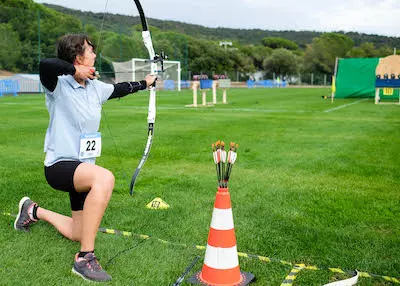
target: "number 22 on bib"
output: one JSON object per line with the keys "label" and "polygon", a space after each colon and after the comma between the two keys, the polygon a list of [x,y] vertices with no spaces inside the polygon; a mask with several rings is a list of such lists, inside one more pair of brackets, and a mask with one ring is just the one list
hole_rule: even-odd
{"label": "number 22 on bib", "polygon": [[101,132],[97,132],[95,133],[82,134],[80,137],[80,144],[79,159],[83,159],[99,157],[101,154]]}

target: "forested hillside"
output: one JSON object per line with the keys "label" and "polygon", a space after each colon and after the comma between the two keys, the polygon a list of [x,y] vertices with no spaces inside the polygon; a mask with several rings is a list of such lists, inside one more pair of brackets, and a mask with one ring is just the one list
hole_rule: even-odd
{"label": "forested hillside", "polygon": [[[333,73],[336,57],[382,57],[393,53],[393,47],[400,47],[400,38],[354,33],[327,33],[304,31],[272,31],[218,28],[210,28],[178,22],[148,19],[155,49],[159,51],[164,50],[171,60],[181,60],[183,78],[187,78],[191,75],[202,73],[225,73],[237,75],[244,79],[256,71],[263,71],[266,77],[274,75],[290,76],[301,74],[329,75]],[[0,37],[6,40],[0,41],[0,69],[16,72],[37,73],[39,60],[44,57],[54,57],[57,40],[65,33],[88,33],[97,47],[97,68],[101,71],[112,71],[109,61],[125,61],[131,58],[147,58],[147,52],[142,43],[140,21],[138,17],[109,14],[85,12],[69,9],[59,6],[38,4],[30,0],[0,0]],[[221,48],[220,41],[231,41],[234,45]],[[101,29],[104,16],[104,25]]]}
{"label": "forested hillside", "polygon": [[[236,41],[242,44],[261,44],[262,39],[268,37],[278,37],[287,39],[296,42],[301,48],[305,48],[307,44],[311,43],[314,38],[322,35],[322,32],[312,31],[275,31],[252,29],[209,28],[204,26],[188,24],[180,22],[159,20],[150,18],[148,20],[149,24],[162,30],[167,31],[167,30],[186,34],[195,37],[199,37],[210,40],[221,40],[228,39],[232,41]],[[365,42],[369,42],[373,43],[378,47],[387,45],[400,47],[400,38],[366,34],[353,32],[348,33],[338,32],[346,35],[354,40],[356,46],[358,46]],[[45,4],[48,7],[66,14],[76,16],[88,23],[95,25],[101,25],[101,21],[103,17],[102,13],[83,12],[55,5]],[[132,25],[140,24],[140,19],[137,17],[112,14],[105,14],[108,20],[107,28],[116,32],[121,32],[120,27],[128,27]],[[135,7],[132,4],[132,15]]]}

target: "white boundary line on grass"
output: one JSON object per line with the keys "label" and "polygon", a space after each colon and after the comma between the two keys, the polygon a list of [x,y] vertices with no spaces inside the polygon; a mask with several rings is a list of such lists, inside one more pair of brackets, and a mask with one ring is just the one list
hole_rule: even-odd
{"label": "white boundary line on grass", "polygon": [[[204,108],[198,107],[200,108],[184,107],[175,107],[161,106],[157,108],[160,110],[184,110],[188,111],[197,110],[197,111],[202,110],[207,111],[205,110],[220,111],[230,111],[228,112],[235,111],[252,112],[259,113],[301,113],[314,112],[316,111],[299,110],[277,109],[263,109],[241,108],[218,108],[212,107]],[[135,106],[132,105],[128,106],[121,106],[117,108],[134,109],[141,109],[145,110],[149,107],[143,106]],[[114,110],[107,110],[107,112],[113,112],[113,111],[117,112],[118,110],[116,109]]]}
{"label": "white boundary line on grass", "polygon": [[343,105],[330,109],[323,111],[325,112],[329,112],[337,110],[343,108],[359,103],[365,101],[369,99],[367,98],[365,99],[364,99],[351,103]]}
{"label": "white boundary line on grass", "polygon": [[[305,113],[313,111],[299,110],[277,109],[264,109],[242,108],[217,108],[213,107],[209,108],[197,108],[181,107],[177,107],[159,106],[158,109],[161,110],[184,110],[188,111],[193,110],[203,110],[224,111],[230,112],[235,111],[249,112],[260,113],[291,113],[289,112],[298,113]],[[119,108],[114,110],[107,110],[107,112],[118,112],[118,109],[137,109],[143,110],[147,110],[149,108],[145,106],[137,106],[128,105],[124,106],[117,106]],[[31,103],[21,102],[15,103],[17,102],[1,102],[0,107],[2,104],[7,105],[14,105],[12,106],[21,105],[31,105]],[[30,108],[33,109],[41,109],[45,110],[47,106],[43,105],[44,106],[36,106]]]}

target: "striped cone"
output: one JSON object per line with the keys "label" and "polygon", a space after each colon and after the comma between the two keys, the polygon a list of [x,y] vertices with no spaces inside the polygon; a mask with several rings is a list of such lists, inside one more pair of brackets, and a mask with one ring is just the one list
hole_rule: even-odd
{"label": "striped cone", "polygon": [[254,278],[253,274],[240,271],[233,220],[230,196],[228,188],[219,188],[216,196],[210,229],[209,233],[204,262],[201,272],[197,273],[187,281],[195,284],[212,285],[248,285]]}

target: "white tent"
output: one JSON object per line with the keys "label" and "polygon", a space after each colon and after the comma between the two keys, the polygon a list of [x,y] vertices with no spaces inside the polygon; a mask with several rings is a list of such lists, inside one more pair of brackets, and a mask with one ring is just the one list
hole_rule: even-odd
{"label": "white tent", "polygon": [[7,80],[16,80],[19,84],[20,89],[19,92],[24,93],[39,93],[43,92],[43,88],[40,82],[40,79],[38,74],[15,74],[7,78]]}

